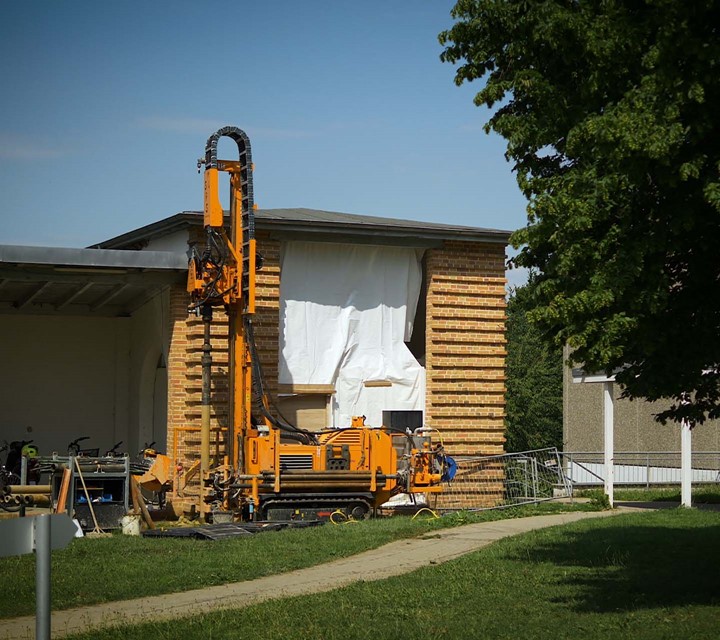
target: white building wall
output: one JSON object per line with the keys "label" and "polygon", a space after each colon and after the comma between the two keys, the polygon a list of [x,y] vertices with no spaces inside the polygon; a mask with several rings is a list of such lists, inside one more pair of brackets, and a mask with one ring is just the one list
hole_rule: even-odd
{"label": "white building wall", "polygon": [[189,236],[188,230],[184,229],[161,237],[150,240],[148,244],[144,249],[150,251],[166,251],[185,254],[190,258],[190,252],[188,244]]}
{"label": "white building wall", "polygon": [[167,362],[170,336],[169,321],[169,298],[167,291],[152,299],[132,315],[130,326],[129,379],[129,391],[131,423],[133,427],[129,435],[128,451],[133,455],[140,451],[146,443],[156,442],[155,448],[163,452],[167,451],[166,435],[167,429]]}
{"label": "white building wall", "polygon": [[97,448],[103,453],[119,441],[124,442],[119,449],[134,457],[146,442],[156,441],[158,450],[166,451],[167,395],[167,355],[169,338],[168,295],[167,291],[150,300],[130,318],[106,318],[29,315],[0,315],[0,441],[33,440],[44,456],[56,451],[64,456],[69,442],[79,437],[90,436],[80,445],[84,448]]}
{"label": "white building wall", "polygon": [[127,374],[130,345],[130,319],[47,316],[19,316],[1,315],[0,320],[0,397],[0,440],[34,440],[43,456],[55,451],[64,454],[69,442],[81,436],[89,436],[83,447],[97,447],[103,452],[119,440],[128,440],[130,422]]}

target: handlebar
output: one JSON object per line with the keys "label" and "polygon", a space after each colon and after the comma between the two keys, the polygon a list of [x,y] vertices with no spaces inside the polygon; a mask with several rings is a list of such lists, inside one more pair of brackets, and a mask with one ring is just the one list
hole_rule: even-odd
{"label": "handlebar", "polygon": [[67,448],[68,452],[74,451],[75,455],[79,454],[80,448],[79,443],[86,440],[90,439],[89,435],[88,436],[80,437],[76,439],[69,444]]}
{"label": "handlebar", "polygon": [[118,453],[117,450],[119,446],[124,442],[122,441],[118,441],[110,450],[106,451],[105,456],[111,457]]}
{"label": "handlebar", "polygon": [[148,457],[153,458],[157,456],[158,452],[155,450],[153,448],[157,441],[154,441],[150,443],[146,443],[142,450],[137,455],[143,457]]}

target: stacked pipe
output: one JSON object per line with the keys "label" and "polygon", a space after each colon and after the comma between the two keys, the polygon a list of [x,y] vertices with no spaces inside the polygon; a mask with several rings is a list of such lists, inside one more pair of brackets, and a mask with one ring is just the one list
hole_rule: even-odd
{"label": "stacked pipe", "polygon": [[13,494],[51,495],[51,485],[7,485],[11,495]]}
{"label": "stacked pipe", "polygon": [[2,497],[3,503],[10,506],[16,505],[25,506],[50,506],[51,485],[10,485],[6,487],[9,493]]}
{"label": "stacked pipe", "polygon": [[27,496],[30,498],[30,502],[25,501],[25,496],[15,496],[7,494],[0,497],[0,501],[4,507],[16,507],[20,505],[28,505],[32,504],[32,496]]}
{"label": "stacked pipe", "polygon": [[[95,459],[90,459],[84,460],[78,457],[81,472],[86,473],[96,473],[100,472],[111,473],[121,473],[125,471],[127,466],[122,462],[111,462]],[[138,462],[129,464],[132,472],[140,474],[145,472],[149,468],[147,464]],[[56,463],[52,470],[58,472],[68,467],[65,463]]]}

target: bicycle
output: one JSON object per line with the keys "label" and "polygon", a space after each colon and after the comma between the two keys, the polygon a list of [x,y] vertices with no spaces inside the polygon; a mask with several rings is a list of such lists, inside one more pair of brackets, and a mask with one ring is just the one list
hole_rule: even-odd
{"label": "bicycle", "polygon": [[113,446],[113,447],[105,452],[104,457],[121,457],[123,454],[117,450],[123,443],[123,441],[120,441],[114,445]]}
{"label": "bicycle", "polygon": [[[15,454],[16,442],[9,444],[5,440],[4,443],[0,448],[0,454],[7,451],[7,455],[5,464],[0,466],[0,509],[10,512],[16,512],[20,510],[22,505],[16,501],[11,494],[10,489],[10,485],[16,485],[20,483],[20,476],[11,469],[8,461],[14,465],[18,458]],[[20,446],[19,450],[23,449]]]}
{"label": "bicycle", "polygon": [[82,449],[79,443],[91,438],[88,436],[84,436],[76,439],[70,443],[67,448],[68,455],[74,457],[84,456],[91,457],[95,457],[99,456],[99,448],[94,448]]}

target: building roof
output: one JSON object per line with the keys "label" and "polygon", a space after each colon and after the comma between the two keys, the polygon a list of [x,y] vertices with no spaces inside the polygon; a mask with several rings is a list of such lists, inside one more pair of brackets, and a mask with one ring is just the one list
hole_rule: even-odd
{"label": "building roof", "polygon": [[[419,246],[433,246],[445,240],[464,240],[474,242],[487,242],[507,244],[511,231],[395,219],[300,208],[286,209],[258,209],[255,213],[256,229],[270,232],[280,237],[326,240],[338,242],[358,240],[383,244],[413,244]],[[202,224],[202,212],[186,211],[96,244],[92,248],[121,249],[137,248],[151,240],[185,228]]]}
{"label": "building roof", "polygon": [[[81,315],[118,317],[130,315],[169,284],[184,281],[187,268],[187,258],[185,254],[162,251],[141,251],[151,240],[193,227],[202,226],[202,212],[186,211],[83,249],[67,248],[0,245],[0,313],[25,313]],[[403,220],[298,208],[294,209],[261,209],[256,211],[256,229],[271,232],[274,238],[416,246],[421,247],[440,246],[444,240],[459,240],[508,244],[509,231]]]}
{"label": "building roof", "polygon": [[187,257],[170,252],[148,251],[144,252],[112,250],[0,245],[0,313],[33,313],[58,315],[129,316],[169,284],[186,280]]}

